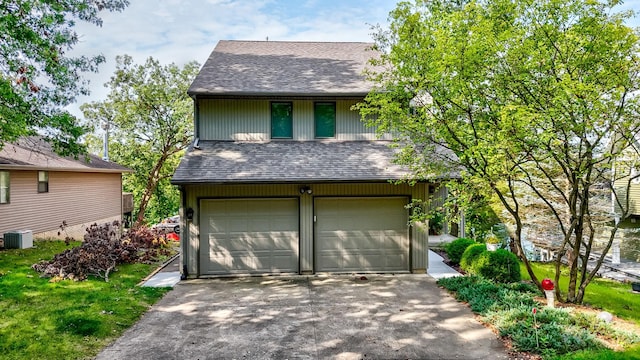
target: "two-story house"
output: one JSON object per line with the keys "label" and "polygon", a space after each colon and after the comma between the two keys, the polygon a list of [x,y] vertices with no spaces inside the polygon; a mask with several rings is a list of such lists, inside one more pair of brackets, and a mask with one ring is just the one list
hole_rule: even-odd
{"label": "two-story house", "polygon": [[235,41],[219,41],[188,91],[194,101],[195,121],[195,141],[182,160],[171,182],[180,187],[182,198],[182,276],[199,277],[241,274],[344,272],[362,272],[425,273],[427,267],[428,235],[423,224],[409,224],[408,204],[414,199],[427,199],[434,186],[420,181],[414,185],[389,181],[406,178],[408,170],[393,163],[394,150],[389,147],[391,136],[376,137],[375,130],[365,126],[351,106],[363,100],[372,87],[362,75],[369,59],[377,55],[368,43]]}

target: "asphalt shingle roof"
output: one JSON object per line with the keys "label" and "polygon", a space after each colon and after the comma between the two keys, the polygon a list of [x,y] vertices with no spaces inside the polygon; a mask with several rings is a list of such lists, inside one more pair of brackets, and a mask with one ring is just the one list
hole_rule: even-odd
{"label": "asphalt shingle roof", "polygon": [[371,90],[372,84],[366,81],[362,71],[369,66],[368,60],[380,54],[372,49],[372,43],[356,42],[290,42],[268,41],[220,41],[215,48],[188,90],[189,95],[284,96],[320,96],[324,95],[345,96],[364,96]]}
{"label": "asphalt shingle roof", "polygon": [[257,183],[318,182],[383,181],[405,179],[409,173],[408,169],[393,163],[395,150],[388,147],[390,141],[274,141],[265,143],[259,142],[199,141],[199,149],[191,148],[183,158],[172,179],[172,184],[222,183]]}
{"label": "asphalt shingle roof", "polygon": [[76,159],[69,157],[61,157],[54,152],[50,144],[39,137],[27,137],[19,140],[13,143],[6,143],[0,151],[0,169],[31,169],[86,172],[111,172],[115,173],[132,172],[132,170],[113,162],[105,161],[99,157],[91,154],[85,156],[81,155]]}

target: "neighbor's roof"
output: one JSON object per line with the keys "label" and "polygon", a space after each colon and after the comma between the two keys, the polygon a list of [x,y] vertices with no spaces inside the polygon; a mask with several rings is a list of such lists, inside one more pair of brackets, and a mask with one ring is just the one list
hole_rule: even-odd
{"label": "neighbor's roof", "polygon": [[369,66],[369,59],[380,56],[378,52],[372,49],[373,43],[355,42],[291,42],[269,41],[220,41],[213,51],[188,90],[189,95],[275,96],[364,96],[371,90],[372,84],[366,81],[362,71]]}
{"label": "neighbor's roof", "polygon": [[6,143],[0,151],[0,169],[39,170],[71,171],[80,172],[96,172],[117,173],[132,172],[132,170],[113,162],[105,161],[94,155],[80,155],[78,159],[74,159],[71,157],[61,157],[54,152],[50,144],[39,137],[27,137],[19,140],[13,143]]}
{"label": "neighbor's roof", "polygon": [[390,141],[278,141],[266,142],[199,141],[199,149],[191,148],[183,158],[172,179],[174,185],[208,183],[215,184],[244,183],[342,182],[398,180],[408,178],[409,172],[407,168],[393,163],[395,150],[389,147]]}

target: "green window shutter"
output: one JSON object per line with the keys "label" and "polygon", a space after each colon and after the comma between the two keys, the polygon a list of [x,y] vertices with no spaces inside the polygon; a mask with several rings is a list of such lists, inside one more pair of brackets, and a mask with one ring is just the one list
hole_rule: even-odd
{"label": "green window shutter", "polygon": [[315,129],[315,138],[335,138],[335,132],[336,108],[335,103],[315,103],[314,109]]}
{"label": "green window shutter", "polygon": [[292,124],[293,120],[292,113],[292,103],[288,102],[272,102],[271,105],[271,138],[293,138]]}

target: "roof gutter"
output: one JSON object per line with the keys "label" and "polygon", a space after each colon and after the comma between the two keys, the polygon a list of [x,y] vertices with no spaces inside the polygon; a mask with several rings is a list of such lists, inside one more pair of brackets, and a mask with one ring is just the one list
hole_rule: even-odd
{"label": "roof gutter", "polygon": [[[191,185],[263,185],[286,184],[298,184],[302,183],[307,184],[325,184],[330,183],[339,184],[362,183],[390,183],[407,180],[408,179],[357,179],[351,180],[329,179],[303,179],[281,180],[267,180],[263,181],[249,180],[245,181],[229,180],[224,181],[206,180],[187,180],[183,181],[171,179],[171,184],[180,186]],[[422,180],[415,180],[419,183],[427,183],[440,181],[444,179]]]}
{"label": "roof gutter", "polygon": [[0,170],[21,170],[25,171],[36,170],[45,171],[68,172],[73,172],[96,173],[133,173],[134,171],[130,169],[112,169],[90,168],[59,168],[42,166],[32,165],[20,165],[4,164],[0,164]]}

